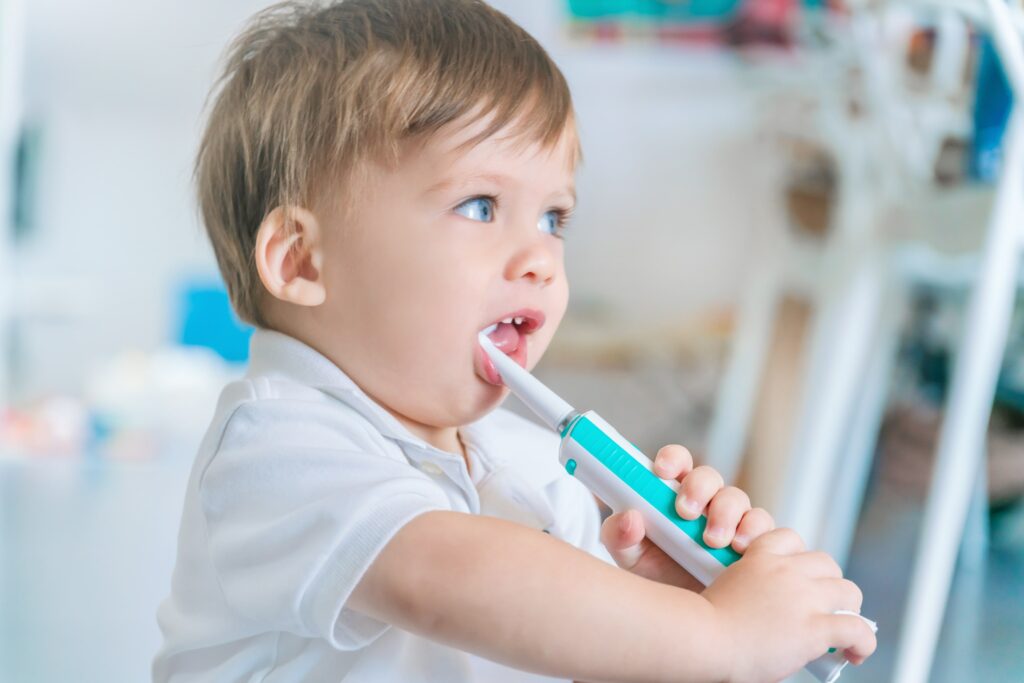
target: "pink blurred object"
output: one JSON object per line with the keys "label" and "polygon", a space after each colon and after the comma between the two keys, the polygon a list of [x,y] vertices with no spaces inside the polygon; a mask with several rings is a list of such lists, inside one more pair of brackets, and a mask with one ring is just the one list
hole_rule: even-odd
{"label": "pink blurred object", "polygon": [[735,17],[723,30],[723,37],[728,44],[737,47],[752,47],[763,46],[781,48],[790,48],[793,43],[793,27],[797,17],[798,6],[796,0],[747,0],[737,12]]}
{"label": "pink blurred object", "polygon": [[88,410],[79,400],[66,396],[51,396],[39,400],[25,408],[6,408],[0,415],[0,454],[19,456],[47,456],[64,457],[81,453],[87,444],[91,434]]}

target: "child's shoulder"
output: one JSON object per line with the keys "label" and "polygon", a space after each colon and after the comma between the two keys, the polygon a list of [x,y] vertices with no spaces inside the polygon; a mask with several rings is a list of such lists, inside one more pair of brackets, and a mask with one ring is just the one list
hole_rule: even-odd
{"label": "child's shoulder", "polygon": [[[384,438],[363,415],[345,403],[316,388],[282,378],[246,377],[224,387],[216,414],[194,463],[190,486],[200,495],[205,512],[217,520],[220,512],[256,501],[274,500],[281,505],[364,486],[401,479],[409,488],[421,484],[410,480],[419,474],[411,470],[400,450]],[[446,503],[439,492],[435,497],[439,504]]]}
{"label": "child's shoulder", "polygon": [[254,453],[295,452],[303,450],[329,450],[389,455],[388,444],[365,416],[348,404],[318,389],[287,378],[257,375],[245,377],[230,383],[223,389],[210,428],[206,448],[209,458],[230,453],[250,452]]}

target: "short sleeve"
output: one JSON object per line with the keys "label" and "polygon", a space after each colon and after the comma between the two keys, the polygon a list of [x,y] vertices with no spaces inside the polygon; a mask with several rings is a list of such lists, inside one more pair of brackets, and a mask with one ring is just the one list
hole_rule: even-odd
{"label": "short sleeve", "polygon": [[[389,625],[346,607],[346,601],[374,559],[401,527],[423,512],[451,509],[447,496],[437,484],[406,462],[383,453],[355,447],[356,441],[345,438],[344,430],[315,420],[299,434],[273,428],[284,416],[262,414],[258,408],[243,406],[231,417],[219,449],[204,472],[199,487],[211,561],[228,606],[254,623],[254,627],[323,638],[340,650],[351,650],[363,647],[386,631]],[[304,416],[303,427],[310,424],[309,415]]]}

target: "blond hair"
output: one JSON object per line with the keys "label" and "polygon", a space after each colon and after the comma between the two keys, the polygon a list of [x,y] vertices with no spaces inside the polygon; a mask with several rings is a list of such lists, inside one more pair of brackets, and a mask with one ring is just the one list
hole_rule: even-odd
{"label": "blond hair", "polygon": [[264,217],[276,207],[312,206],[328,187],[351,182],[367,159],[396,160],[402,140],[431,133],[467,115],[490,122],[471,144],[514,124],[516,134],[548,146],[555,145],[574,116],[566,80],[541,46],[519,26],[481,0],[345,0],[338,2],[284,2],[258,13],[229,47],[222,73],[211,92],[213,103],[196,159],[195,176],[200,211],[236,314],[250,324],[266,326],[258,306],[263,290],[254,262],[255,235]]}

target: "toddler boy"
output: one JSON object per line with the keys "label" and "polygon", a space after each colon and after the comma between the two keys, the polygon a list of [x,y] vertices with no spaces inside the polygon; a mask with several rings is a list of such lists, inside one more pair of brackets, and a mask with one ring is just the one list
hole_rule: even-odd
{"label": "toddler boy", "polygon": [[507,394],[477,341],[477,332],[496,322],[495,343],[524,367],[532,368],[546,349],[567,307],[563,233],[575,202],[573,176],[580,157],[571,99],[564,78],[540,46],[508,18],[478,0],[348,0],[331,4],[282,4],[260,13],[230,48],[197,159],[199,206],[237,314],[256,326],[247,375],[225,388],[188,482],[172,590],[157,616],[166,641],[152,666],[155,681],[439,681],[766,681],[779,679],[836,645],[859,661],[874,648],[874,636],[857,617],[832,615],[836,609],[859,610],[861,595],[826,555],[806,552],[794,532],[773,529],[772,518],[709,468],[695,468],[685,448],[667,445],[656,456],[658,475],[682,480],[677,508],[686,519],[708,513],[707,543],[746,553],[706,591],[644,537],[643,522],[634,510],[611,516],[602,527],[595,499],[557,464],[558,437],[498,407]]}

